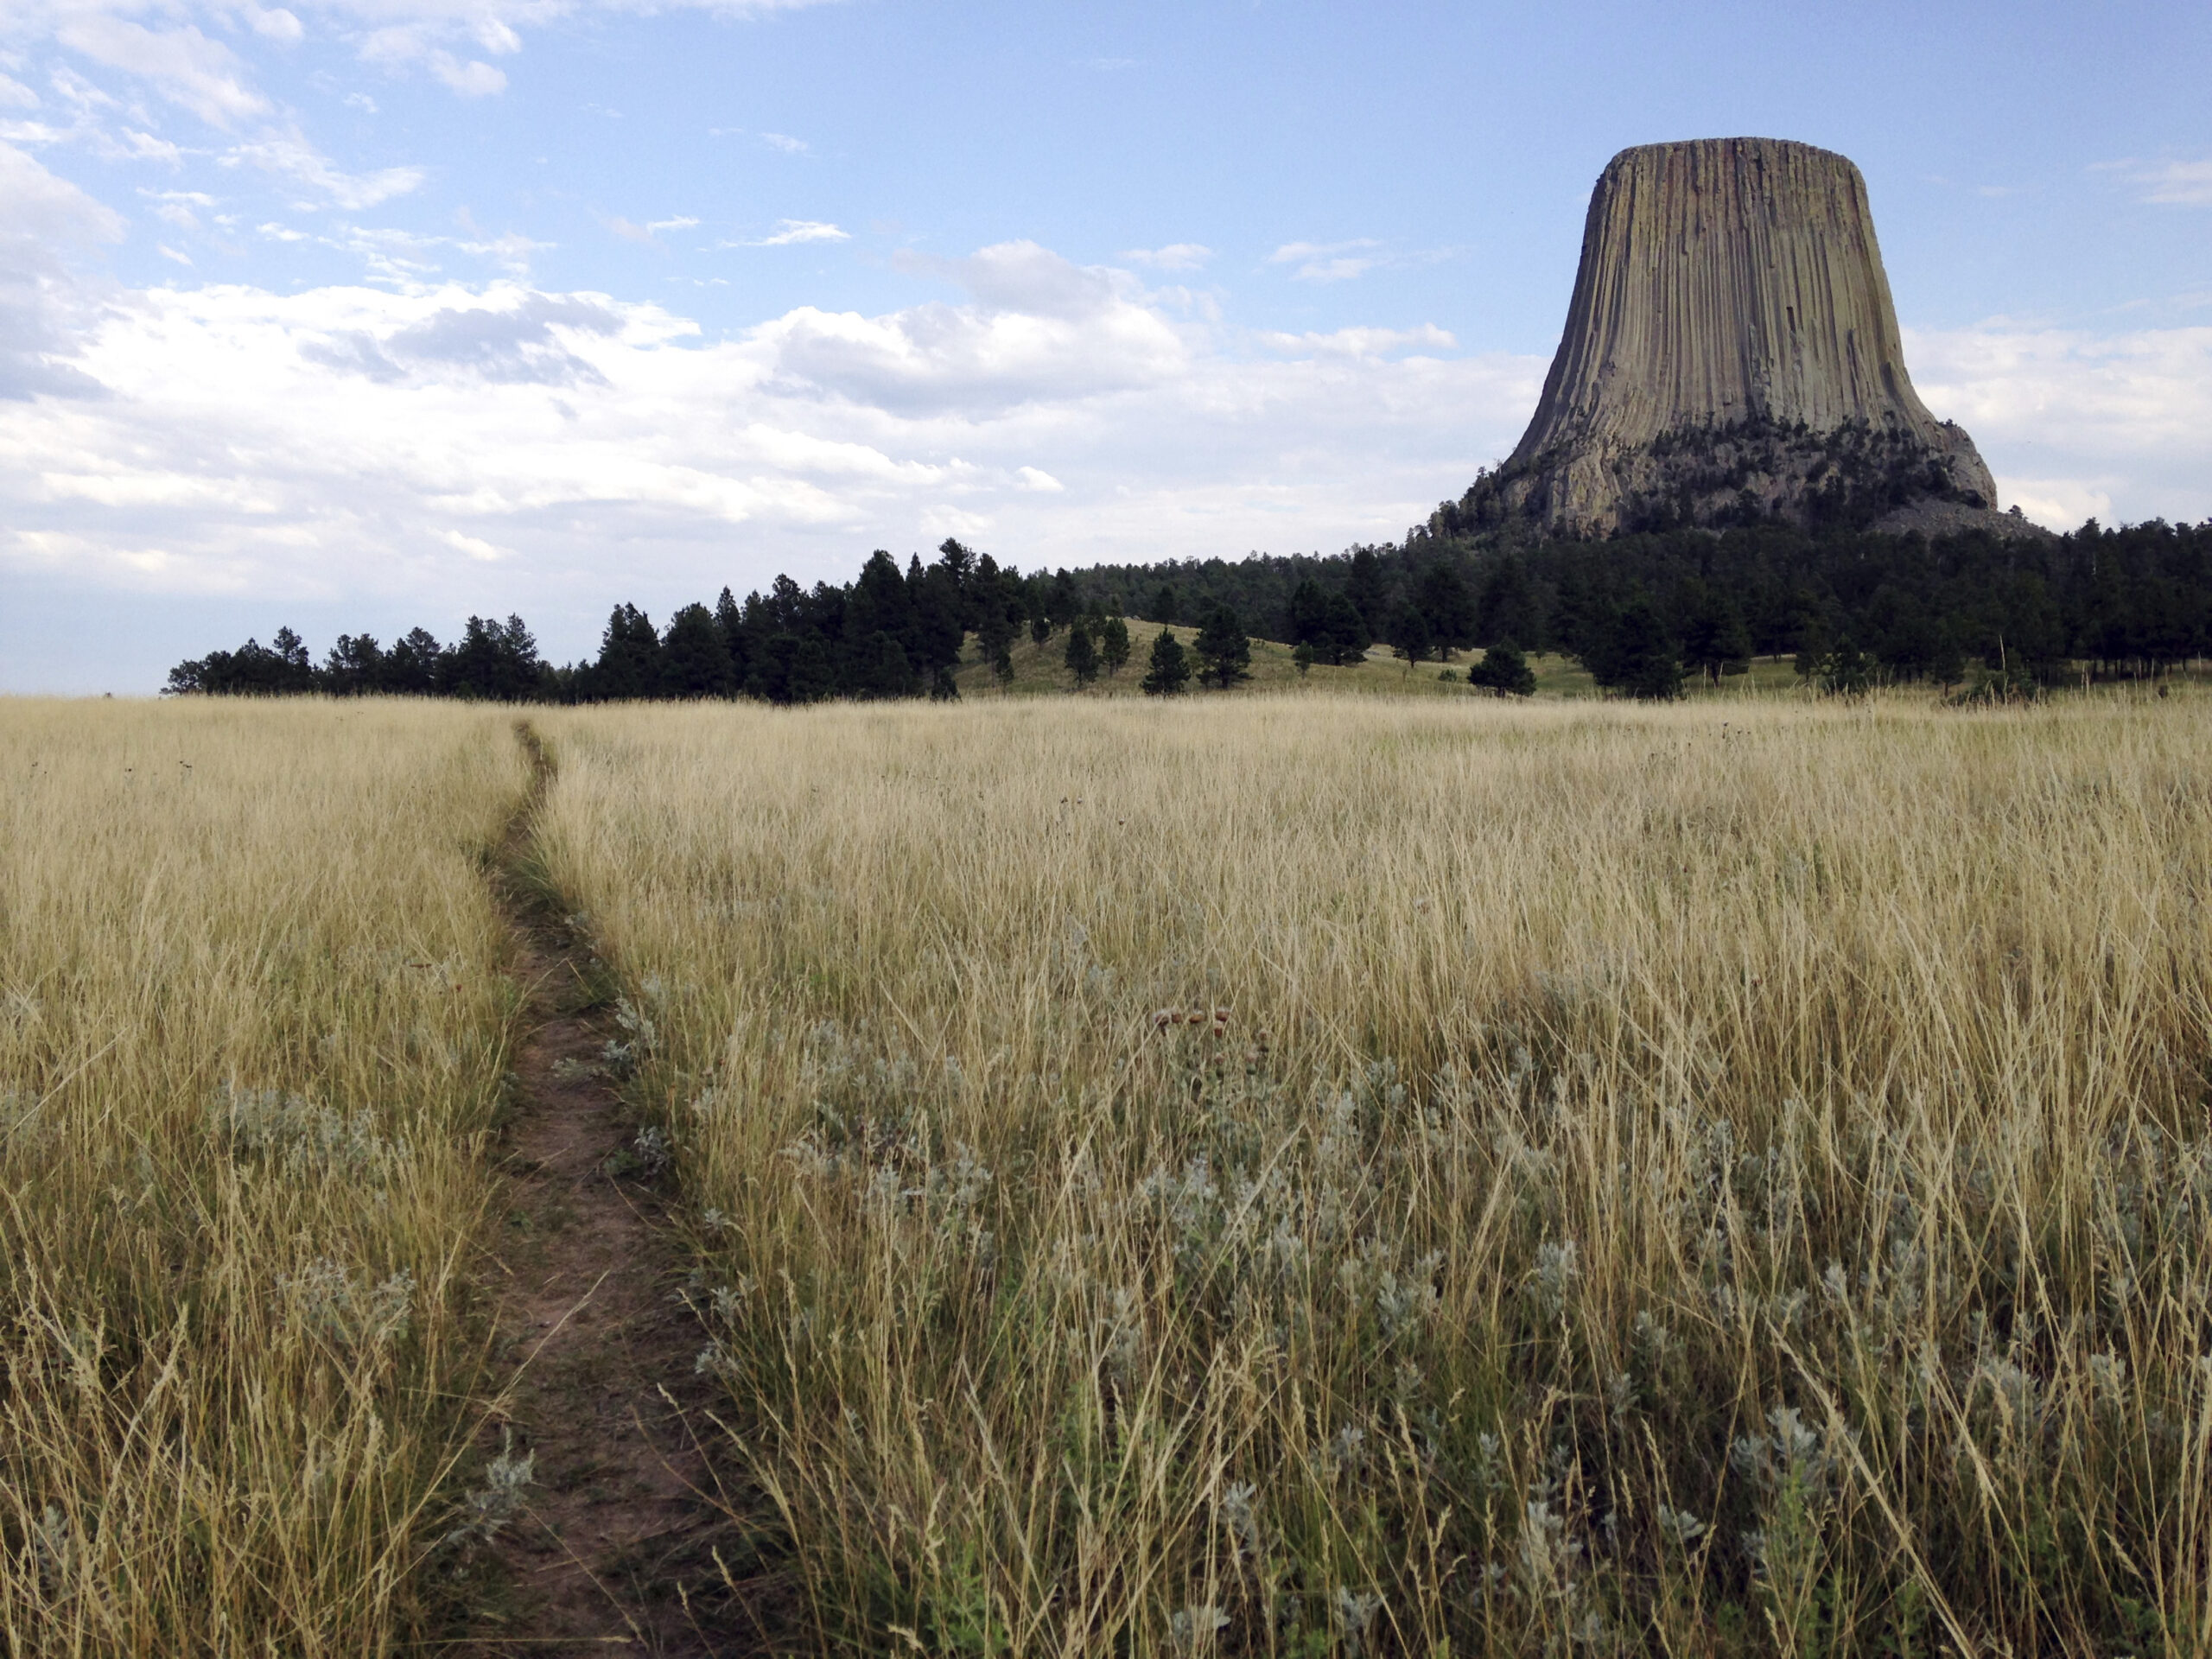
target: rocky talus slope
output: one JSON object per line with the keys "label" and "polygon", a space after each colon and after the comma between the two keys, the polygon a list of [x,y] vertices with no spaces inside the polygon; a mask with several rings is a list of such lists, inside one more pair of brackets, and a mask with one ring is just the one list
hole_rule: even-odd
{"label": "rocky talus slope", "polygon": [[1554,534],[1595,536],[1674,523],[1723,524],[1764,517],[1863,523],[1935,500],[2010,528],[2024,522],[1997,514],[1994,480],[1965,431],[1931,415],[1911,385],[1862,176],[1847,157],[1798,143],[1734,137],[1625,149],[1604,169],[1591,201],[1568,320],[1535,416],[1507,464],[1482,479],[1461,506],[1478,524],[1529,519]]}

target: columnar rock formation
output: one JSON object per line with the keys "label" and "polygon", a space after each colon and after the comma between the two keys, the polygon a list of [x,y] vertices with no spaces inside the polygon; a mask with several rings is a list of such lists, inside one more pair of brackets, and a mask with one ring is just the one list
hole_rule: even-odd
{"label": "columnar rock formation", "polygon": [[1912,389],[1861,175],[1847,158],[1801,143],[1738,137],[1646,146],[1624,150],[1604,169],[1591,200],[1569,316],[1535,416],[1510,461],[1471,490],[1462,508],[1481,524],[1529,518],[1557,534],[1592,535],[1672,523],[1721,524],[1764,517],[1859,522],[1944,504],[1951,515],[1994,518],[1995,486],[1966,432],[1932,416]]}

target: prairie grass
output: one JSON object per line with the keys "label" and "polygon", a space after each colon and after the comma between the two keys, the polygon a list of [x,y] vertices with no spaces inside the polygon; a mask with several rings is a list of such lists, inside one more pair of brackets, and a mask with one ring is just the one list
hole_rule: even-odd
{"label": "prairie grass", "polygon": [[18,1655],[372,1655],[423,1634],[423,1575],[456,1500],[436,1496],[464,1448],[484,1356],[480,1322],[467,1319],[463,1282],[491,1190],[482,1151],[498,1098],[518,996],[499,971],[508,946],[479,862],[523,792],[523,766],[505,714],[448,705],[207,702],[67,704],[9,700],[0,709],[0,1643]]}
{"label": "prairie grass", "polygon": [[626,988],[629,1085],[662,1118],[694,1216],[711,1369],[729,1393],[728,1458],[759,1486],[761,1605],[783,1608],[789,1649],[998,1654],[2212,1652],[2212,730],[2196,696],[1961,714],[1904,699],[1842,708],[1769,700],[1668,709],[1274,696],[1163,707],[1093,700],[887,709],[604,710],[546,719],[562,773],[540,822],[543,855]]}

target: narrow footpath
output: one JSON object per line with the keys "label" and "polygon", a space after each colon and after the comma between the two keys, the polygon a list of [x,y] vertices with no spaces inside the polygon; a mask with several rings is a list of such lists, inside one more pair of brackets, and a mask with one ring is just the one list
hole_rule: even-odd
{"label": "narrow footpath", "polygon": [[505,833],[493,883],[515,932],[531,1027],[514,1067],[520,1085],[505,1151],[512,1208],[490,1274],[500,1332],[519,1375],[505,1421],[515,1454],[533,1456],[532,1481],[494,1548],[505,1571],[459,1650],[470,1656],[560,1656],[624,1649],[678,1659],[754,1649],[716,1554],[728,1560],[728,1524],[694,1435],[713,1434],[711,1395],[694,1370],[703,1332],[679,1294],[686,1263],[669,1225],[666,1171],[639,1157],[633,1123],[599,1065],[613,1028],[592,986],[585,947],[526,876],[533,815],[550,779],[550,765],[534,732],[517,728],[536,769],[529,797]]}

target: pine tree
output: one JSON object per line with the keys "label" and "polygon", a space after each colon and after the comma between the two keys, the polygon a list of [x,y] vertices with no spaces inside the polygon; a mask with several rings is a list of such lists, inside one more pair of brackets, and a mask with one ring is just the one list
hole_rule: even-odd
{"label": "pine tree", "polygon": [[401,638],[386,655],[384,671],[384,687],[396,695],[429,696],[435,692],[444,647],[428,631],[417,626]]}
{"label": "pine tree", "polygon": [[501,701],[518,702],[541,700],[546,694],[551,669],[540,658],[535,638],[519,615],[512,613],[493,630],[495,652],[495,696]]}
{"label": "pine tree", "polygon": [[743,613],[728,586],[721,590],[715,609],[715,620],[722,635],[724,647],[731,664],[731,683],[733,695],[744,685],[747,676],[747,634]]}
{"label": "pine tree", "polygon": [[1675,643],[1650,600],[1640,592],[1633,593],[1611,620],[1607,647],[1599,663],[1589,664],[1599,683],[1640,699],[1662,701],[1679,696],[1682,673]]}
{"label": "pine tree", "polygon": [[1542,643],[1537,623],[1538,604],[1521,559],[1510,556],[1495,569],[1484,587],[1476,611],[1475,643],[1489,646],[1505,640],[1526,640],[1535,645]]}
{"label": "pine tree", "polygon": [[1934,655],[1929,666],[1929,676],[1938,685],[1947,689],[1962,680],[1966,673],[1966,664],[1955,627],[1945,625],[1938,634]]}
{"label": "pine tree", "polygon": [[1328,597],[1312,577],[1304,577],[1296,584],[1288,604],[1289,638],[1294,645],[1321,644],[1325,639],[1328,623]]}
{"label": "pine tree", "polygon": [[822,701],[830,696],[835,687],[835,673],[827,647],[819,633],[810,632],[794,637],[785,680],[785,699],[791,703],[804,704]]}
{"label": "pine tree", "polygon": [[1199,664],[1198,676],[1202,683],[1211,683],[1223,690],[1249,678],[1249,642],[1232,609],[1218,603],[1211,609],[1192,645]]}
{"label": "pine tree", "polygon": [[1802,618],[1798,630],[1799,645],[1793,661],[1793,667],[1799,678],[1809,683],[1819,677],[1831,650],[1832,633],[1825,616],[1808,610]]}
{"label": "pine tree", "polygon": [[1748,669],[1752,644],[1741,613],[1731,600],[1698,580],[1688,585],[1681,656],[1684,666],[1710,680],[1744,672]]}
{"label": "pine tree", "polygon": [[981,656],[995,668],[1002,658],[1010,661],[1010,649],[1018,632],[1017,620],[1001,594],[986,594],[978,618],[976,629]]}
{"label": "pine tree", "polygon": [[1192,675],[1190,666],[1180,642],[1169,629],[1163,627],[1155,638],[1150,654],[1148,670],[1141,684],[1141,690],[1150,696],[1170,696],[1183,693]]}
{"label": "pine tree", "polygon": [[1407,662],[1409,673],[1413,665],[1424,658],[1432,648],[1433,638],[1427,619],[1421,609],[1411,604],[1402,606],[1393,613],[1389,638],[1394,652]]}
{"label": "pine tree", "polygon": [[1080,591],[1071,574],[1064,568],[1057,572],[1046,590],[1044,599],[1045,613],[1054,630],[1071,626],[1082,612],[1082,600]]}
{"label": "pine tree", "polygon": [[1347,665],[1362,660],[1372,635],[1360,611],[1346,593],[1340,590],[1329,597],[1324,613],[1323,633],[1314,643],[1320,658],[1332,665]]}
{"label": "pine tree", "polygon": [[1099,673],[1099,658],[1086,620],[1077,619],[1070,624],[1064,660],[1076,686],[1080,688],[1095,681]]}
{"label": "pine tree", "polygon": [[1875,685],[1879,664],[1847,632],[1827,653],[1820,666],[1817,677],[1820,690],[1827,694],[1849,696],[1864,695]]}
{"label": "pine tree", "polygon": [[361,696],[382,690],[385,658],[375,637],[365,633],[358,636],[340,634],[327,657],[321,677],[325,690],[335,696]]}
{"label": "pine tree", "polygon": [[603,635],[600,654],[588,678],[588,696],[594,701],[623,701],[657,697],[660,693],[660,646],[658,634],[646,614],[630,604],[615,607]]}
{"label": "pine tree", "polygon": [[1106,673],[1110,677],[1116,675],[1127,663],[1132,652],[1131,640],[1125,621],[1118,614],[1107,619],[1101,631],[1099,643],[1099,655]]}
{"label": "pine tree", "polygon": [[694,603],[677,612],[662,639],[660,696],[679,699],[728,697],[734,694],[736,683],[723,630],[705,606]]}
{"label": "pine tree", "polygon": [[1531,696],[1535,690],[1535,677],[1519,649],[1510,640],[1502,640],[1487,648],[1481,662],[1470,668],[1467,677],[1471,685],[1496,690],[1500,696]]}
{"label": "pine tree", "polygon": [[858,683],[855,689],[863,699],[895,699],[913,696],[918,689],[911,661],[900,642],[887,631],[878,631],[867,644],[860,658]]}
{"label": "pine tree", "polygon": [[288,626],[280,626],[272,640],[271,653],[281,661],[288,673],[289,688],[303,690],[312,683],[313,669],[308,652],[302,639]]}
{"label": "pine tree", "polygon": [[1378,548],[1357,545],[1351,551],[1344,592],[1363,621],[1365,640],[1380,637],[1385,630],[1390,611],[1385,568]]}
{"label": "pine tree", "polygon": [[1474,601],[1456,565],[1440,559],[1424,574],[1418,590],[1418,603],[1433,645],[1448,651],[1475,644],[1476,620]]}

